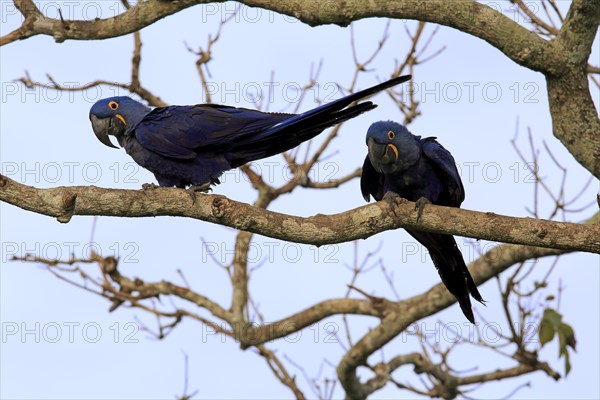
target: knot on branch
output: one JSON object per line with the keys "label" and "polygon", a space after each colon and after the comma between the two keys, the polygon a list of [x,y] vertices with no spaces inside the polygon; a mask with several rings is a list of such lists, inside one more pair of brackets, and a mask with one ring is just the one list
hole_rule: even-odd
{"label": "knot on branch", "polygon": [[101,262],[101,269],[103,273],[110,275],[114,274],[117,270],[117,266],[118,262],[114,257],[110,256],[103,258]]}
{"label": "knot on branch", "polygon": [[521,364],[528,366],[533,370],[539,370],[544,371],[547,375],[551,377],[557,382],[561,377],[561,375],[555,371],[545,362],[539,361],[538,355],[537,351],[528,351],[524,349],[519,348],[512,357]]}
{"label": "knot on branch", "polygon": [[56,29],[53,34],[53,37],[56,43],[63,43],[68,38],[66,34],[64,29]]}
{"label": "knot on branch", "polygon": [[372,306],[377,312],[379,317],[382,318],[386,317],[391,311],[395,311],[394,303],[382,297],[380,297],[369,294],[362,290],[352,285],[347,285],[350,289],[354,290],[363,295],[369,300]]}
{"label": "knot on branch", "polygon": [[252,346],[256,343],[259,343],[261,338],[265,334],[264,327],[260,326],[257,328],[251,323],[244,321],[239,321],[232,324],[232,330],[234,337],[240,344],[240,349],[245,350]]}
{"label": "knot on branch", "polygon": [[57,221],[63,223],[68,223],[74,214],[77,196],[77,194],[67,192],[62,198],[61,201],[62,212],[57,217]]}
{"label": "knot on branch", "polygon": [[520,348],[514,353],[513,358],[520,363],[531,367],[535,368],[540,364],[537,351],[528,351],[524,349]]}
{"label": "knot on branch", "polygon": [[212,204],[212,215],[218,218],[224,217],[223,216],[229,207],[229,202],[227,198],[223,196],[218,196],[213,199]]}
{"label": "knot on branch", "polygon": [[415,354],[414,355],[414,359],[415,358],[413,362],[414,366],[413,371],[417,374],[422,374],[426,372],[426,370],[424,367],[426,361],[422,354],[418,353],[417,353]]}
{"label": "knot on branch", "polygon": [[537,234],[535,235],[541,239],[544,239],[546,236],[548,232],[547,230],[542,228],[542,229],[537,230],[535,234]]}
{"label": "knot on branch", "polygon": [[445,382],[437,382],[434,386],[429,392],[430,396],[435,397],[451,400],[456,398],[460,393],[456,385]]}
{"label": "knot on branch", "polygon": [[393,309],[394,303],[382,297],[373,296],[369,298],[373,307],[381,318],[385,318]]}
{"label": "knot on branch", "polygon": [[372,369],[375,374],[375,376],[367,381],[365,385],[367,392],[371,393],[375,391],[384,387],[390,378],[390,368],[388,364],[383,362],[379,362],[381,363],[376,364]]}

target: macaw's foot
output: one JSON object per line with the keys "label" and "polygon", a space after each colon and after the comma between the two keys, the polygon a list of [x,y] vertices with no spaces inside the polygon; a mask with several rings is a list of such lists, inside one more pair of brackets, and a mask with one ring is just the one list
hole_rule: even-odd
{"label": "macaw's foot", "polygon": [[192,185],[188,187],[187,191],[190,195],[192,199],[192,204],[195,204],[196,198],[196,192],[207,193],[211,191],[212,191],[211,184],[211,182],[209,182],[199,185]]}
{"label": "macaw's foot", "polygon": [[417,218],[416,222],[419,223],[422,216],[425,205],[430,204],[432,203],[427,199],[428,198],[422,197],[416,201],[415,206],[415,210],[417,210]]}
{"label": "macaw's foot", "polygon": [[400,196],[394,192],[390,191],[386,192],[382,200],[386,202],[389,206],[393,214],[397,217],[396,208],[402,201],[406,201]]}
{"label": "macaw's foot", "polygon": [[159,187],[153,183],[145,183],[142,185],[142,189],[145,190],[152,190]]}
{"label": "macaw's foot", "polygon": [[398,204],[399,204],[401,199],[403,198],[396,193],[391,191],[387,191],[382,199],[385,201],[393,208]]}

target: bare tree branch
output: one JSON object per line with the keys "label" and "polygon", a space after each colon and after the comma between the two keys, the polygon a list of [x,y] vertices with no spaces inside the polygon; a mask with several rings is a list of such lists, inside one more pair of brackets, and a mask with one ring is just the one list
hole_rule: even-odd
{"label": "bare tree branch", "polygon": [[[443,285],[439,284],[423,294],[398,302],[396,311],[391,311],[381,320],[381,324],[371,330],[350,349],[342,359],[337,368],[338,376],[343,387],[350,398],[365,399],[372,391],[380,388],[380,384],[368,383],[361,383],[357,375],[357,368],[366,363],[367,357],[390,341],[414,322],[431,315],[447,307],[456,301]],[[564,254],[563,250],[539,248],[506,244],[496,247],[469,265],[475,283],[479,285],[496,276],[511,266],[521,261],[553,255]],[[590,225],[597,224],[600,213],[585,222]],[[535,369],[546,369],[542,365]]]}
{"label": "bare tree branch", "polygon": [[[371,17],[386,17],[400,19],[413,19],[446,25],[484,39],[502,51],[513,60],[535,70],[546,71],[553,69],[554,65],[547,64],[548,57],[556,57],[551,45],[509,18],[482,4],[464,0],[457,0],[450,3],[443,1],[404,0],[383,5],[378,3],[364,2],[357,0],[327,2],[327,8],[318,3],[298,3],[293,1],[252,0],[240,2],[251,7],[259,7],[294,17],[312,26],[327,24],[348,25],[353,21]],[[182,0],[175,2],[152,0],[141,2],[115,17],[90,21],[61,21],[43,16],[31,0],[16,0],[15,4],[25,18],[23,25],[15,31],[1,38],[0,45],[40,34],[52,36],[59,42],[69,39],[80,40],[102,39],[124,35],[141,29],[167,16],[197,4],[214,3],[210,0]],[[519,37],[519,46],[512,46],[515,36]],[[527,48],[531,49],[536,48],[538,52],[522,51]]]}
{"label": "bare tree branch", "polygon": [[220,195],[201,195],[193,205],[186,190],[172,188],[157,188],[145,190],[127,190],[80,186],[41,189],[21,184],[0,174],[0,200],[29,211],[55,217],[60,222],[67,222],[75,215],[97,215],[131,217],[181,216],[198,219],[260,234],[269,237],[300,243],[319,245],[345,242],[368,237],[388,229],[409,228],[502,242],[561,249],[600,253],[600,225],[584,225],[572,223],[511,217],[447,207],[428,205],[419,223],[416,222],[416,211],[413,203],[404,199],[388,196],[382,201],[330,216],[320,214],[307,218],[298,217],[265,210],[232,200]]}
{"label": "bare tree branch", "polygon": [[51,36],[59,43],[69,39],[76,40],[92,40],[103,39],[125,35],[139,30],[163,18],[199,3],[206,3],[206,1],[190,0],[182,0],[174,2],[157,0],[141,1],[121,14],[111,18],[88,21],[70,21],[50,18],[43,15],[32,0],[14,0],[14,4],[24,17],[24,21],[21,26],[14,31],[0,38],[0,46],[19,40],[25,39],[40,34]]}

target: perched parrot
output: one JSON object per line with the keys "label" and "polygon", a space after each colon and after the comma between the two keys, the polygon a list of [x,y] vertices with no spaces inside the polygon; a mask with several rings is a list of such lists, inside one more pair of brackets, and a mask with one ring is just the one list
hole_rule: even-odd
{"label": "perched parrot", "polygon": [[[374,123],[369,127],[366,138],[368,153],[364,162],[360,184],[363,197],[368,202],[371,196],[379,202],[387,192],[393,192],[406,199],[417,202],[420,217],[425,204],[429,203],[459,208],[465,197],[464,189],[452,155],[432,137],[423,138],[413,135],[404,126],[392,121],[380,121]],[[450,235],[407,229],[408,233],[427,248],[444,285],[457,300],[464,314],[470,322],[475,323],[469,294],[479,302],[485,303],[469,272],[454,238]]]}
{"label": "perched parrot", "polygon": [[115,136],[118,142],[139,165],[153,172],[160,186],[189,188],[194,199],[194,191],[207,191],[211,185],[220,183],[219,178],[225,171],[255,160],[262,159],[289,150],[314,137],[327,128],[357,116],[377,106],[369,101],[353,105],[356,101],[409,80],[410,75],[395,78],[300,114],[267,113],[249,109],[213,104],[161,107],[152,109],[126,96],[108,98],[100,100],[91,107],[89,116],[95,135],[104,145],[116,148],[109,139],[109,135]]}

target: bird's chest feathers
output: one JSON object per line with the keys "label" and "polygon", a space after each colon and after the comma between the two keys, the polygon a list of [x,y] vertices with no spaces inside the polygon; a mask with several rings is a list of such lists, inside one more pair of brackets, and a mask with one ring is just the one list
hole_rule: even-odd
{"label": "bird's chest feathers", "polygon": [[145,162],[144,152],[142,147],[138,141],[132,135],[128,135],[123,137],[123,139],[119,141],[121,145],[125,150],[137,163],[143,167],[146,167]]}
{"label": "bird's chest feathers", "polygon": [[414,202],[423,196],[432,202],[435,202],[443,191],[443,185],[434,170],[423,162],[419,162],[418,164],[404,171],[399,172],[386,176],[387,189],[395,192],[401,196]]}
{"label": "bird's chest feathers", "polygon": [[420,179],[412,174],[403,174],[399,176],[398,180],[400,184],[399,186],[403,188],[409,189],[412,188],[418,188],[422,186],[422,183]]}
{"label": "bird's chest feathers", "polygon": [[153,152],[146,149],[135,139],[134,135],[128,135],[123,138],[121,145],[129,155],[133,158],[136,163],[152,172],[156,172],[165,167],[169,160]]}

